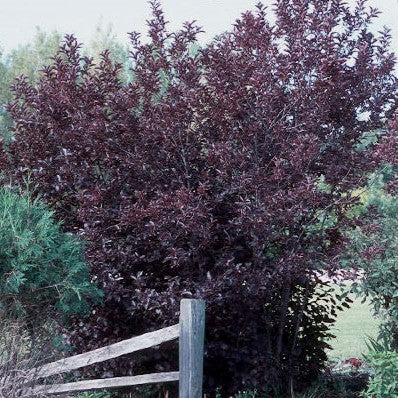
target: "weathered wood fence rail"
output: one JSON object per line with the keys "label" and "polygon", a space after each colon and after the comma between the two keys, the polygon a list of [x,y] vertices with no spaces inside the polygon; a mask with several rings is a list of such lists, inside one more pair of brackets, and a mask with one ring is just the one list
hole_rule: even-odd
{"label": "weathered wood fence rail", "polygon": [[146,384],[179,381],[179,398],[202,398],[203,358],[205,307],[203,300],[183,299],[180,305],[180,318],[178,324],[132,338],[101,348],[50,363],[34,370],[36,379],[64,373],[148,348],[179,338],[179,371],[102,379],[86,380],[62,384],[33,386],[32,393],[45,392],[49,394],[56,394],[71,393],[102,389],[115,388]]}

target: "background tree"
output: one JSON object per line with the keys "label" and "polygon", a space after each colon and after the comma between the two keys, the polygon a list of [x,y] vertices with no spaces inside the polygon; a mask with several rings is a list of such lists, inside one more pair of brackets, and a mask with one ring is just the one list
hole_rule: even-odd
{"label": "background tree", "polygon": [[10,88],[14,80],[21,75],[26,76],[30,82],[34,82],[40,76],[40,70],[51,62],[51,58],[57,53],[62,36],[56,31],[48,33],[43,31],[37,27],[36,33],[31,42],[20,46],[6,54],[3,54],[1,66],[2,72],[0,83],[0,103],[4,104],[12,99],[12,94]]}
{"label": "background tree", "polygon": [[[13,85],[17,100],[10,105],[15,137],[3,157],[3,170],[14,182],[21,182],[28,173],[45,199],[52,205],[69,230],[82,234],[88,241],[86,253],[93,274],[105,293],[104,304],[82,322],[79,318],[69,336],[80,351],[169,324],[177,320],[179,299],[185,295],[207,299],[206,384],[223,387],[226,392],[249,385],[263,389],[268,385],[293,388],[315,377],[326,363],[325,342],[334,313],[331,288],[318,277],[325,269],[332,275],[345,244],[343,231],[355,221],[348,211],[359,199],[349,193],[362,186],[369,172],[373,170],[372,145],[359,152],[358,144],[365,132],[380,128],[395,106],[397,86],[388,30],[375,37],[368,29],[377,12],[360,0],[353,11],[342,1],[276,0],[274,20],[263,6],[242,15],[232,28],[203,49],[193,52],[200,29],[190,22],[179,32],[169,32],[158,1],[152,1],[153,17],[149,22],[149,41],[142,44],[137,33],[130,34],[134,80],[125,85],[120,78],[121,65],[115,65],[106,51],[98,68],[80,54],[80,46],[72,35],[66,38],[53,64],[47,68],[36,85],[21,78]],[[157,365],[159,369],[175,368],[175,359],[166,361],[158,352],[119,367],[115,362],[112,370],[137,373]]]}
{"label": "background tree", "polygon": [[6,105],[12,98],[11,86],[14,80],[22,74],[32,83],[36,81],[40,74],[40,70],[51,62],[51,58],[57,53],[61,39],[61,35],[57,32],[47,33],[37,28],[36,33],[31,42],[12,50],[8,53],[0,53],[0,136],[5,138],[6,142],[10,139],[11,121],[6,109]]}
{"label": "background tree", "polygon": [[91,39],[85,47],[84,52],[88,56],[93,57],[94,63],[99,63],[101,60],[101,54],[106,50],[108,51],[112,61],[121,65],[121,69],[120,77],[125,83],[132,79],[131,63],[128,46],[121,44],[113,30],[112,24],[104,25],[102,19],[97,25],[94,33]]}

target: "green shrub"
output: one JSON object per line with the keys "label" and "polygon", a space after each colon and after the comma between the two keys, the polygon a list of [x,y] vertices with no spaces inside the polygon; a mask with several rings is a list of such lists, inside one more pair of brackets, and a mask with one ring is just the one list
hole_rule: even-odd
{"label": "green shrub", "polygon": [[99,299],[100,291],[90,282],[88,270],[83,257],[82,243],[78,237],[62,231],[60,225],[54,221],[52,211],[41,201],[37,199],[32,199],[30,195],[20,195],[8,188],[0,188],[0,310],[13,316],[27,318],[36,322],[40,320],[45,321],[51,315],[59,315],[63,316],[85,311],[90,301]]}
{"label": "green shrub", "polygon": [[370,365],[373,369],[373,373],[370,379],[368,387],[362,396],[370,398],[398,398],[398,352],[392,351],[383,351],[381,352],[373,352],[366,357]]}
{"label": "green shrub", "polygon": [[398,244],[398,197],[382,188],[389,179],[393,170],[386,165],[382,172],[374,174],[370,179],[366,193],[361,199],[363,204],[357,208],[363,213],[360,226],[356,227],[350,234],[351,244],[349,248],[350,253],[345,264],[350,268],[355,266],[362,271],[363,277],[351,285],[356,292],[367,297],[373,307],[374,311],[382,320],[381,336],[389,340],[398,348],[398,254],[397,250]]}

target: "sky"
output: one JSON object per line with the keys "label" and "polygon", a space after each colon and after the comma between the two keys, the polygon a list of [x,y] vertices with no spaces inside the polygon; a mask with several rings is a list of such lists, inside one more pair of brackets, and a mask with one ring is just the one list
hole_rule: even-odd
{"label": "sky", "polygon": [[[21,44],[28,43],[34,34],[37,26],[46,31],[58,30],[62,33],[74,33],[82,43],[87,43],[92,35],[100,20],[104,26],[111,24],[116,35],[122,40],[127,42],[127,32],[133,31],[146,32],[146,21],[151,13],[146,0],[0,0],[0,47],[7,52]],[[163,8],[170,23],[170,28],[179,28],[184,21],[196,19],[206,32],[201,38],[202,42],[207,42],[215,35],[227,30],[243,11],[254,7],[258,0],[162,0]],[[393,50],[398,54],[398,0],[369,0],[371,4],[383,12],[375,29],[380,29],[384,24],[391,28],[394,39],[393,44]],[[263,0],[264,5],[271,4],[273,0]]]}

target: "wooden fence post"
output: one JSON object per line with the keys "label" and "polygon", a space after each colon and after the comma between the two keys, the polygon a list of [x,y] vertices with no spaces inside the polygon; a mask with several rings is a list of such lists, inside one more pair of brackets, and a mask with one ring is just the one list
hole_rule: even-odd
{"label": "wooden fence post", "polygon": [[180,325],[179,348],[179,398],[202,398],[203,370],[203,355],[204,337],[205,315],[205,304],[203,300],[187,299],[182,299],[180,306]]}

